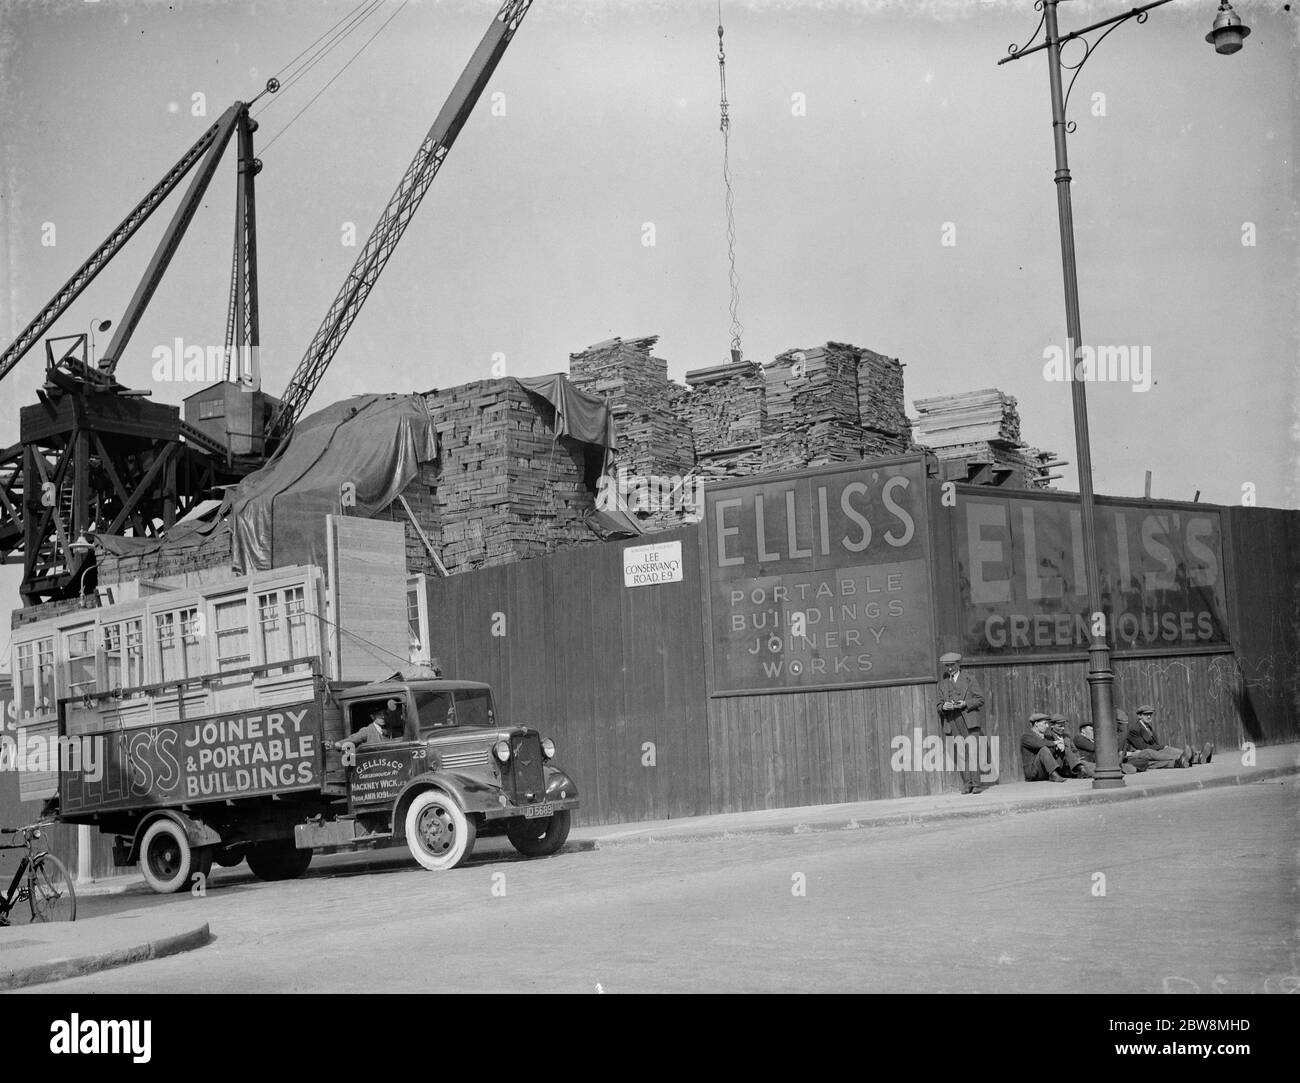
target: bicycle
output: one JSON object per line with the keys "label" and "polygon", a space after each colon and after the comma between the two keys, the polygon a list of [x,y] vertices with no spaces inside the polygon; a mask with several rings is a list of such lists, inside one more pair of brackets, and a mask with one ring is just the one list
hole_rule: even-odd
{"label": "bicycle", "polygon": [[5,844],[0,843],[0,850],[26,850],[5,895],[0,896],[0,926],[8,926],[15,906],[24,901],[28,902],[31,913],[31,922],[74,921],[76,914],[76,898],[72,880],[62,862],[45,850],[35,851],[35,841],[42,838],[40,828],[49,825],[48,821],[19,828],[0,827],[0,834],[19,836],[17,842]]}

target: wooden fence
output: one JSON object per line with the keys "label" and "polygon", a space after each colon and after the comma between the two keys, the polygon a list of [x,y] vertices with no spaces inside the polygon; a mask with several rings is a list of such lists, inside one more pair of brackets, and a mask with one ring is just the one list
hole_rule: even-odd
{"label": "wooden fence", "polygon": [[[447,675],[488,681],[497,689],[505,719],[537,725],[560,745],[559,759],[573,775],[584,797],[584,822],[615,822],[930,794],[954,788],[956,775],[893,769],[899,739],[938,734],[937,683],[709,698],[704,660],[706,620],[698,527],[653,536],[654,543],[681,541],[684,579],[679,583],[624,587],[622,551],[645,540],[610,543],[432,581],[429,586],[433,649]],[[1174,744],[1215,741],[1222,754],[1246,741],[1300,740],[1294,701],[1287,701],[1279,661],[1268,683],[1252,667],[1289,649],[1291,690],[1296,667],[1295,628],[1283,619],[1293,601],[1300,549],[1283,550],[1287,530],[1296,530],[1297,513],[1280,513],[1272,535],[1277,544],[1260,558],[1250,556],[1251,526],[1234,528],[1231,590],[1277,611],[1276,621],[1242,621],[1245,665],[1233,652],[1115,659],[1115,703],[1131,711],[1145,700],[1160,705],[1157,730]],[[1001,778],[1020,779],[1018,740],[1032,711],[1060,712],[1077,724],[1088,712],[1085,659],[973,665],[968,670],[986,695],[986,733],[998,737]]]}

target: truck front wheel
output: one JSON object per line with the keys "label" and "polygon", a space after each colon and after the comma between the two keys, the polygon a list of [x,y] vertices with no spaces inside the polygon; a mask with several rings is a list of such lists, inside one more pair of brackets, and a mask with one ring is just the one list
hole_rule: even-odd
{"label": "truck front wheel", "polygon": [[156,821],[146,830],[140,845],[140,869],[148,885],[157,893],[173,893],[190,887],[196,873],[206,879],[211,869],[213,850],[210,846],[192,847],[181,826],[172,820],[164,818]]}
{"label": "truck front wheel", "polygon": [[310,849],[298,849],[291,840],[279,840],[274,842],[259,843],[249,847],[246,854],[249,866],[254,875],[263,881],[275,881],[293,879],[302,875],[310,865],[313,854]]}
{"label": "truck front wheel", "polygon": [[515,821],[507,825],[507,837],[518,852],[529,857],[549,856],[558,852],[567,840],[571,823],[570,809],[556,811],[552,816],[543,819]]}
{"label": "truck front wheel", "polygon": [[476,828],[473,820],[464,813],[453,799],[439,791],[429,790],[416,796],[409,807],[405,819],[405,837],[411,854],[423,868],[433,871],[441,871],[453,868],[462,863],[472,851],[476,836]]}

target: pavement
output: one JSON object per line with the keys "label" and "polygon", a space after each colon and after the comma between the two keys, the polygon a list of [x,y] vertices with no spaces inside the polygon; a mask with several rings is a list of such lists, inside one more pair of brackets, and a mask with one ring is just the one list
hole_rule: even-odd
{"label": "pavement", "polygon": [[[953,793],[855,803],[762,810],[628,824],[591,825],[575,828],[565,849],[584,850],[761,835],[783,835],[939,823],[946,821],[1026,815],[1048,810],[1146,799],[1219,787],[1262,784],[1300,774],[1300,743],[1218,752],[1212,763],[1183,770],[1160,770],[1125,776],[1123,787],[1096,790],[1088,779],[1054,783],[1003,782],[973,796]],[[201,948],[213,938],[207,922],[198,922],[185,907],[154,906],[147,909],[125,911],[71,923],[13,926],[0,932],[0,990],[12,990]],[[334,855],[319,860],[308,875],[323,876],[405,861],[405,849]],[[138,873],[77,885],[78,897],[147,892]],[[243,866],[235,870],[214,870],[214,885],[253,881]]]}

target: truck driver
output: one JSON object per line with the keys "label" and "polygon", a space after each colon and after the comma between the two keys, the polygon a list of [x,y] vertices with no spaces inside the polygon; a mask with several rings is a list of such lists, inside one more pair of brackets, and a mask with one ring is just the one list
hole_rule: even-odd
{"label": "truck driver", "polygon": [[403,726],[401,713],[395,700],[389,700],[389,710],[380,708],[373,711],[370,723],[361,729],[340,741],[332,743],[331,747],[337,749],[347,745],[357,746],[397,740],[401,739]]}

